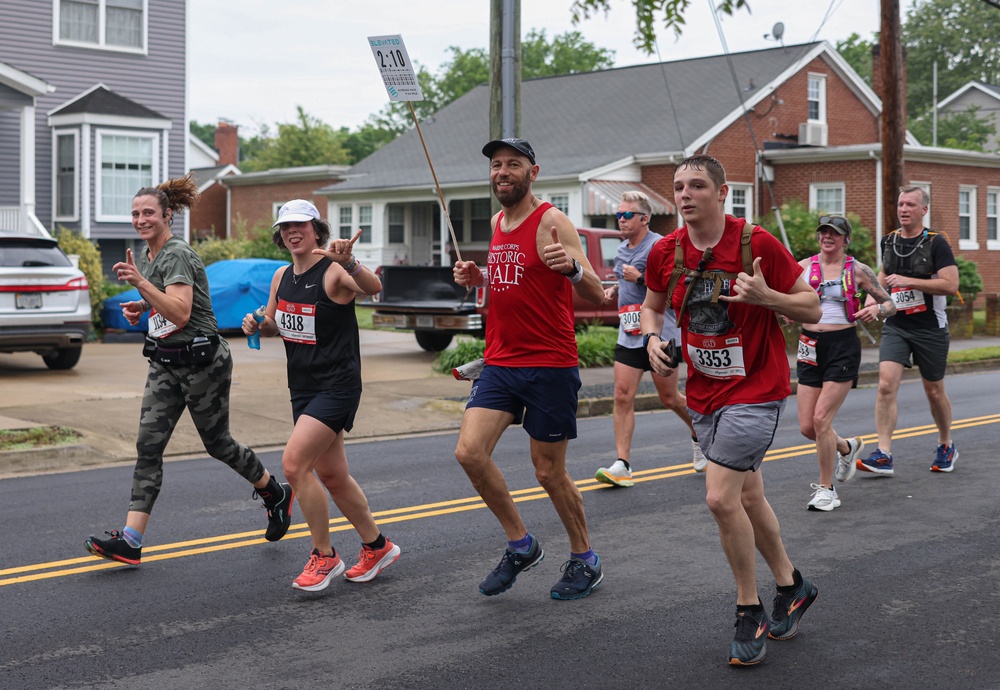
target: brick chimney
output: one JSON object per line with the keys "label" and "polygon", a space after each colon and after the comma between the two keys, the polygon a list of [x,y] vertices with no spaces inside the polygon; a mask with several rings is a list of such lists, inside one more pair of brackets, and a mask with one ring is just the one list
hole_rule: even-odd
{"label": "brick chimney", "polygon": [[215,147],[219,154],[219,165],[239,165],[239,150],[238,127],[230,123],[224,121],[220,121],[215,129],[214,138]]}

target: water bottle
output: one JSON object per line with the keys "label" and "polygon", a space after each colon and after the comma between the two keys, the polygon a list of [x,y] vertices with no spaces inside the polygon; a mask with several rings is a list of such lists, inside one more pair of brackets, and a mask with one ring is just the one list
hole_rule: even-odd
{"label": "water bottle", "polygon": [[[260,350],[260,333],[259,329],[251,335],[247,336],[247,344],[251,349]],[[265,306],[263,305],[252,313],[254,320],[259,324],[265,320]]]}

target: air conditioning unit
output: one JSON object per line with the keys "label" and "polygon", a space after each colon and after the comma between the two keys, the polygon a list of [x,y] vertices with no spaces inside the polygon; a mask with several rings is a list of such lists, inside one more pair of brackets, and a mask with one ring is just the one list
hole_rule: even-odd
{"label": "air conditioning unit", "polygon": [[826,123],[814,122],[805,122],[799,125],[798,140],[799,146],[815,146],[824,147],[828,145],[828,128]]}

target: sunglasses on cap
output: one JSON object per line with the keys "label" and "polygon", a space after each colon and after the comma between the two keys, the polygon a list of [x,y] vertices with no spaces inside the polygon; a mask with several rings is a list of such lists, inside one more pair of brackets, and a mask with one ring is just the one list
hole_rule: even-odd
{"label": "sunglasses on cap", "polygon": [[841,216],[824,216],[819,217],[819,227],[826,225],[836,228],[841,231],[841,234],[851,234],[851,228],[847,219]]}
{"label": "sunglasses on cap", "polygon": [[647,215],[641,212],[629,211],[623,212],[616,212],[615,215],[618,220],[623,220],[621,219],[630,220],[636,216],[642,216]]}

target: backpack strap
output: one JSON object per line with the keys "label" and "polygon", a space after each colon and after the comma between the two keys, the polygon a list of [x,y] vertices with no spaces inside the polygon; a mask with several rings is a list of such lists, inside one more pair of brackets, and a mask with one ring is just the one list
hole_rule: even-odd
{"label": "backpack strap", "polygon": [[741,235],[742,262],[744,272],[751,276],[754,276],[753,265],[753,259],[751,247],[751,239],[754,226],[746,219]]}
{"label": "backpack strap", "polygon": [[[680,327],[683,314],[687,308],[694,279],[699,278],[711,280],[715,283],[710,302],[717,305],[723,281],[727,279],[732,280],[739,274],[726,272],[699,270],[687,268],[684,264],[683,248],[678,234],[675,239],[674,267],[669,278],[666,292],[670,300],[682,275],[691,279],[686,290],[679,309],[676,314],[675,326]],[[754,226],[746,220],[740,238],[742,263],[744,272],[753,276],[753,259],[751,247],[751,238]],[[707,248],[703,260],[708,261],[711,257],[711,248]]]}

